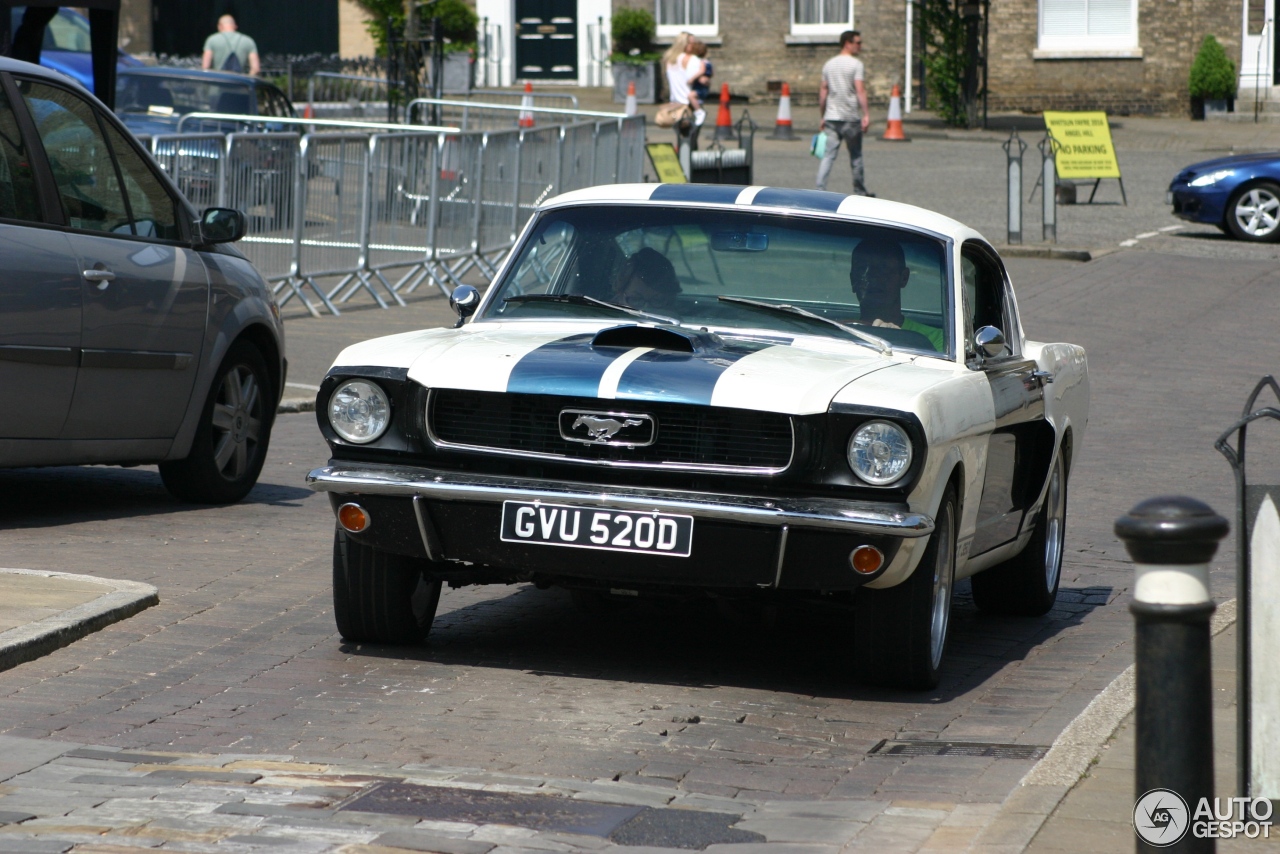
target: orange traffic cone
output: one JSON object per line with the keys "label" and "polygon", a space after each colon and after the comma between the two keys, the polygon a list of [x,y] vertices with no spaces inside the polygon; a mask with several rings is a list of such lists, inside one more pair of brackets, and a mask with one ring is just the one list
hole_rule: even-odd
{"label": "orange traffic cone", "polygon": [[303,116],[304,119],[310,119],[314,117],[313,105],[309,103],[304,107]]}
{"label": "orange traffic cone", "polygon": [[626,115],[630,116],[636,114],[638,110],[635,83],[634,81],[629,81],[628,86],[624,111]]}
{"label": "orange traffic cone", "polygon": [[526,82],[521,102],[521,111],[518,118],[518,126],[521,128],[534,128],[534,115],[530,108],[533,108],[532,90],[532,86],[531,82]]}
{"label": "orange traffic cone", "polygon": [[732,124],[729,104],[730,100],[729,85],[725,82],[721,87],[719,107],[716,120],[715,139],[736,139]]}
{"label": "orange traffic cone", "polygon": [[881,139],[887,141],[911,141],[905,135],[903,130],[900,87],[895,84],[892,89],[886,130]]}
{"label": "orange traffic cone", "polygon": [[797,139],[793,131],[791,113],[791,100],[789,84],[783,81],[774,132],[769,138],[777,140],[793,140]]}

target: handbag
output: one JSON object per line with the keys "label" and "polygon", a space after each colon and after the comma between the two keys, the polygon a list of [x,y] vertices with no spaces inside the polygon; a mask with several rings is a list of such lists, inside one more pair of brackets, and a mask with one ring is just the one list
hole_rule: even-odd
{"label": "handbag", "polygon": [[827,145],[827,140],[825,131],[821,131],[813,135],[811,142],[811,153],[814,157],[821,158],[825,156]]}
{"label": "handbag", "polygon": [[676,102],[671,102],[660,107],[655,116],[655,123],[658,127],[669,128],[692,121],[693,114],[689,105]]}

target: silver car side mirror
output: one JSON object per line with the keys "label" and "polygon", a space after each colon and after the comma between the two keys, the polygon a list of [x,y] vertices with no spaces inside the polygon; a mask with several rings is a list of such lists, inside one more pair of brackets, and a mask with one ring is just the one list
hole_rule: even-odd
{"label": "silver car side mirror", "polygon": [[991,326],[983,326],[974,333],[974,342],[979,354],[986,358],[995,358],[1008,353],[1008,348],[1004,334],[998,328]]}
{"label": "silver car side mirror", "polygon": [[480,293],[475,287],[468,285],[460,285],[452,291],[449,300],[450,306],[459,316],[459,326],[474,313],[480,302]]}

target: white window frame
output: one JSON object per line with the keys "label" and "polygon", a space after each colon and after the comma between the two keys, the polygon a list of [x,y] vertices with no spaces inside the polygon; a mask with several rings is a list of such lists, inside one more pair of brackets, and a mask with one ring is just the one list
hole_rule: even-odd
{"label": "white window frame", "polygon": [[1138,0],[1130,0],[1130,32],[1124,35],[1106,36],[1085,34],[1081,35],[1054,35],[1045,33],[1044,0],[1038,0],[1038,53],[1065,53],[1098,54],[1119,51],[1132,51],[1139,48],[1138,16]]}
{"label": "white window frame", "polygon": [[790,33],[794,36],[837,36],[844,31],[854,29],[854,0],[848,0],[848,20],[837,23],[803,24],[795,22],[795,0],[789,0],[789,11]]}
{"label": "white window frame", "polygon": [[712,0],[713,20],[711,24],[690,25],[674,24],[665,24],[661,22],[660,15],[661,4],[660,0],[654,0],[654,15],[657,22],[656,35],[660,38],[673,38],[683,32],[702,37],[716,37],[720,34],[718,28],[719,16],[719,0]]}

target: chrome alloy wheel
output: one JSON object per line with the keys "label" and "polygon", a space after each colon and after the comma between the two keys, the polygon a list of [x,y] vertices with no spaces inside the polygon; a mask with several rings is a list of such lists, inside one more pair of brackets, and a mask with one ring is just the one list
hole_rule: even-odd
{"label": "chrome alloy wheel", "polygon": [[257,379],[249,366],[241,364],[230,368],[223,377],[212,411],[214,462],[217,470],[226,480],[235,480],[243,476],[249,466],[262,429],[262,400]]}
{"label": "chrome alloy wheel", "polygon": [[954,507],[937,521],[933,536],[938,538],[936,559],[933,566],[933,596],[930,626],[930,658],[932,668],[936,670],[940,667],[946,643],[951,605],[951,597],[954,578]]}
{"label": "chrome alloy wheel", "polygon": [[1046,589],[1052,591],[1057,589],[1062,562],[1065,531],[1065,492],[1063,488],[1064,472],[1064,464],[1060,455],[1055,462],[1046,496],[1043,522],[1045,526],[1044,565]]}
{"label": "chrome alloy wheel", "polygon": [[1231,214],[1242,232],[1255,239],[1263,239],[1272,235],[1280,225],[1280,197],[1268,187],[1254,187],[1241,194],[1236,200]]}

